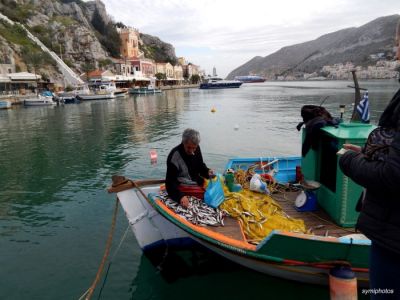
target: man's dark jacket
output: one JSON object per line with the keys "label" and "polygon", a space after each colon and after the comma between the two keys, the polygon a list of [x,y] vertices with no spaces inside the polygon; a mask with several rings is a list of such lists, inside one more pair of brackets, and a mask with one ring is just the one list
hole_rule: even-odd
{"label": "man's dark jacket", "polygon": [[358,184],[366,188],[366,194],[362,204],[360,215],[357,224],[357,228],[375,243],[380,246],[400,254],[400,132],[398,132],[395,137],[389,149],[389,153],[384,161],[372,161],[365,159],[363,154],[350,151],[346,152],[339,160],[340,167],[345,175],[349,177]]}
{"label": "man's dark jacket", "polygon": [[196,185],[203,186],[204,182],[204,178],[209,178],[208,172],[209,170],[205,163],[204,163],[200,147],[199,145],[193,155],[186,154],[183,144],[181,144],[172,149],[167,159],[166,187],[169,197],[178,202],[185,195],[179,191],[179,187],[181,184],[188,185]]}

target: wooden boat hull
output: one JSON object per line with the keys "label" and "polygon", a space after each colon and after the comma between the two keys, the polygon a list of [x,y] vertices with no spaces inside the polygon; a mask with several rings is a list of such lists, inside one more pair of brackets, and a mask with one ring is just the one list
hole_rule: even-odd
{"label": "wooden boat hull", "polygon": [[[321,268],[309,266],[293,266],[267,261],[263,261],[235,253],[218,247],[201,239],[193,238],[200,244],[218,254],[238,264],[261,273],[276,277],[310,284],[325,285],[329,285],[329,268]],[[359,287],[368,287],[369,280],[368,276],[368,272],[360,272],[354,271],[357,278]]]}
{"label": "wooden boat hull", "polygon": [[259,272],[286,279],[315,284],[328,284],[328,274],[330,269],[337,264],[350,264],[357,277],[359,286],[368,287],[368,260],[370,244],[369,240],[358,240],[346,237],[340,238],[319,236],[278,231],[274,231],[257,246],[248,243],[244,240],[229,238],[207,228],[195,225],[183,219],[168,209],[156,196],[160,186],[155,184],[142,187],[145,198],[138,190],[134,188],[118,193],[118,197],[130,223],[139,245],[145,252],[161,245],[187,245],[188,240],[194,241],[234,262]]}

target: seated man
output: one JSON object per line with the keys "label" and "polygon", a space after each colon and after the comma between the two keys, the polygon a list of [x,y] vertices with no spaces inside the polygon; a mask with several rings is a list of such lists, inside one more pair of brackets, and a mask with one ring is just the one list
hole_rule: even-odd
{"label": "seated man", "polygon": [[209,169],[203,161],[203,159],[199,145],[200,141],[200,136],[199,132],[193,129],[186,129],[182,135],[182,143],[172,149],[167,159],[166,189],[170,198],[178,202],[183,207],[187,208],[189,204],[189,200],[186,195],[191,193],[185,193],[184,190],[201,190],[204,184],[204,178],[209,178],[214,175],[213,170]]}

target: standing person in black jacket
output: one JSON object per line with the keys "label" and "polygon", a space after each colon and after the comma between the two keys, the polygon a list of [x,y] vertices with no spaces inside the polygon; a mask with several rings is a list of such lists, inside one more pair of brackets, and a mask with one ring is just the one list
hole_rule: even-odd
{"label": "standing person in black jacket", "polygon": [[202,190],[204,183],[204,178],[208,179],[214,175],[214,171],[208,168],[204,162],[203,159],[199,144],[200,142],[200,135],[198,131],[188,128],[182,133],[182,143],[172,149],[167,159],[166,188],[169,196],[186,208],[189,206],[189,201],[184,190],[190,190],[197,191]]}
{"label": "standing person in black jacket", "polygon": [[384,111],[378,123],[378,128],[372,131],[368,138],[366,145],[362,148],[348,144],[343,147],[349,150],[339,159],[339,164],[344,174],[365,188],[364,192],[357,206],[360,213],[356,227],[371,240],[370,265],[370,287],[376,289],[376,294],[371,294],[371,299],[400,299],[400,89],[394,96]]}

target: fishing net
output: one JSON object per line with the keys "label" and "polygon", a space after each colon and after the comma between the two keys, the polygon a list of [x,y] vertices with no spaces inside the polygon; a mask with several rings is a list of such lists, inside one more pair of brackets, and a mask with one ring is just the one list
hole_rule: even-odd
{"label": "fishing net", "polygon": [[225,186],[225,201],[218,207],[231,216],[238,219],[241,224],[247,239],[250,242],[256,244],[262,240],[274,230],[282,230],[302,233],[306,233],[306,228],[303,220],[292,218],[285,213],[279,204],[274,201],[269,195],[255,192],[245,189],[239,192],[230,192]]}

